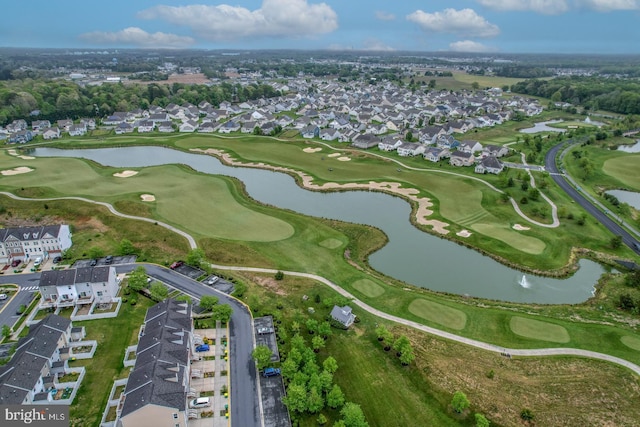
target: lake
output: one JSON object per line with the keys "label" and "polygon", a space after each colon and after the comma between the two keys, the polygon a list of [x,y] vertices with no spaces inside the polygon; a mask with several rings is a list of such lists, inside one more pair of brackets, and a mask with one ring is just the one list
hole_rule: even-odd
{"label": "lake", "polygon": [[547,124],[560,123],[564,120],[551,120],[547,121],[535,123],[533,127],[518,130],[519,132],[527,134],[531,134],[546,131],[554,132],[558,132],[562,133],[567,131],[564,129],[551,127]]}
{"label": "lake", "polygon": [[371,225],[383,230],[389,238],[388,244],[369,257],[370,265],[378,271],[407,283],[437,291],[507,301],[530,303],[580,303],[591,297],[596,283],[604,270],[599,264],[589,260],[579,260],[580,269],[572,276],[564,279],[549,278],[527,274],[524,282],[522,272],[505,266],[480,253],[445,239],[420,231],[409,222],[411,207],[404,199],[377,192],[357,191],[327,193],[308,191],[298,186],[292,177],[287,174],[260,169],[224,166],[217,158],[201,154],[187,153],[163,147],[125,147],[117,148],[70,150],[35,148],[33,155],[40,157],[69,157],[89,159],[104,165],[121,168],[137,168],[167,164],[185,164],[200,172],[232,176],[242,181],[249,195],[259,202],[313,216]]}

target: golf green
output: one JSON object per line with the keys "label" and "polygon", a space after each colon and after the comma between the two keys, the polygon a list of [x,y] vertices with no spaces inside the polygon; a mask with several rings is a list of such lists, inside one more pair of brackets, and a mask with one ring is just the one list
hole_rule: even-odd
{"label": "golf green", "polygon": [[352,284],[353,288],[358,291],[370,298],[374,298],[384,294],[385,291],[383,287],[368,279],[360,279]]}
{"label": "golf green", "polygon": [[329,238],[331,239],[326,239],[320,242],[319,245],[326,248],[331,249],[335,249],[339,247],[343,244],[343,242],[337,239]]}
{"label": "golf green", "polygon": [[570,341],[570,337],[568,332],[564,327],[550,323],[526,318],[515,316],[510,319],[510,328],[515,334],[524,337],[534,339],[559,343],[566,343]]}
{"label": "golf green", "polygon": [[640,338],[626,335],[620,338],[620,340],[623,344],[632,349],[640,351]]}
{"label": "golf green", "polygon": [[411,313],[426,320],[436,323],[455,330],[461,330],[465,327],[467,318],[466,314],[463,311],[456,309],[437,303],[423,299],[415,299],[409,304],[408,309]]}
{"label": "golf green", "polygon": [[509,245],[514,248],[526,253],[537,255],[541,254],[546,247],[546,244],[542,241],[534,237],[524,235],[511,229],[501,225],[481,223],[477,223],[470,226],[472,229],[481,233],[499,240]]}

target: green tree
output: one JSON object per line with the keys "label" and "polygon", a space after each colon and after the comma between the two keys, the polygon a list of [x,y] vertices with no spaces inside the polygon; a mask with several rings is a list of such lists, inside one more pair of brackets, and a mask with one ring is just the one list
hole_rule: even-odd
{"label": "green tree", "polygon": [[338,365],[336,359],[331,356],[328,356],[323,362],[323,369],[332,374],[333,374],[337,371],[338,367]]}
{"label": "green tree", "polygon": [[408,348],[410,348],[410,342],[408,338],[404,335],[401,335],[393,344],[393,348],[397,353],[402,354]]}
{"label": "green tree", "polygon": [[307,397],[307,411],[313,414],[320,412],[323,408],[324,410],[325,403],[324,399],[319,391],[314,387],[312,387]]}
{"label": "green tree", "polygon": [[626,280],[626,284],[631,287],[637,288],[640,287],[640,270],[634,270],[633,272],[628,274]]}
{"label": "green tree", "polygon": [[334,409],[336,409],[344,405],[345,399],[344,394],[341,389],[337,384],[334,384],[330,391],[327,394],[326,398],[328,406]]}
{"label": "green tree", "polygon": [[6,340],[10,337],[11,333],[11,328],[9,325],[5,324],[2,328],[2,335],[5,340]]}
{"label": "green tree", "polygon": [[318,321],[314,319],[310,318],[305,322],[305,325],[309,333],[309,334],[313,334],[317,331],[318,325]]}
{"label": "green tree", "polygon": [[328,321],[324,321],[319,324],[317,330],[318,334],[324,338],[328,338],[332,333],[331,325]]}
{"label": "green tree", "polygon": [[318,377],[319,377],[320,388],[323,393],[328,393],[333,385],[333,375],[324,369],[319,375]]}
{"label": "green tree", "polygon": [[490,423],[488,419],[482,414],[476,412],[475,417],[476,427],[489,427]]}
{"label": "green tree", "polygon": [[88,251],[88,257],[94,259],[100,258],[104,256],[104,251],[102,248],[96,247],[91,247]]}
{"label": "green tree", "polygon": [[155,301],[162,301],[167,298],[169,292],[168,291],[167,287],[163,284],[159,282],[155,282],[151,285],[150,290],[151,298]]}
{"label": "green tree", "polygon": [[464,393],[460,391],[456,391],[453,396],[451,404],[455,412],[460,413],[462,412],[470,406],[470,402],[469,401]]}
{"label": "green tree", "polygon": [[282,398],[282,402],[286,405],[289,410],[293,412],[302,413],[307,410],[307,391],[305,385],[301,384],[297,384],[291,383],[287,390],[286,396]]}
{"label": "green tree", "polygon": [[414,137],[412,132],[410,131],[408,131],[405,136],[405,137],[408,142],[412,142]]}
{"label": "green tree", "polygon": [[472,81],[471,87],[472,85],[472,89],[477,90],[478,90],[480,86],[478,82],[474,81],[473,83]]}
{"label": "green tree", "polygon": [[325,425],[328,421],[325,415],[321,413],[318,417],[316,421],[320,426]]}
{"label": "green tree", "polygon": [[138,252],[137,251],[133,244],[130,240],[126,239],[122,239],[119,244],[118,251],[119,255],[130,255],[135,254]]}
{"label": "green tree", "polygon": [[526,408],[523,408],[520,414],[521,419],[525,421],[532,421],[535,417],[533,413],[530,409]]}
{"label": "green tree", "polygon": [[612,237],[610,241],[610,245],[613,249],[617,249],[621,247],[622,245],[622,237],[621,235],[617,235],[613,237]]}
{"label": "green tree", "polygon": [[528,196],[530,200],[536,201],[539,199],[540,193],[538,189],[536,188],[530,188],[528,192]]}
{"label": "green tree", "polygon": [[411,346],[405,348],[400,357],[400,362],[405,366],[410,364],[414,361],[415,357],[415,355]]}
{"label": "green tree", "polygon": [[368,427],[369,425],[365,418],[360,405],[351,402],[347,402],[344,406],[340,412],[346,427]]}
{"label": "green tree", "polygon": [[204,250],[199,248],[196,248],[191,250],[188,254],[186,258],[186,263],[189,265],[196,267],[200,267],[204,261],[205,259],[205,254]]}
{"label": "green tree", "polygon": [[319,350],[325,347],[325,341],[321,336],[317,335],[312,338],[312,347],[315,352],[319,352]]}
{"label": "green tree", "polygon": [[527,191],[529,189],[529,185],[527,181],[526,180],[522,182],[521,187],[522,191]]}
{"label": "green tree", "polygon": [[139,265],[135,270],[129,273],[128,280],[128,285],[131,290],[138,292],[145,288],[147,284],[147,276],[145,267]]}
{"label": "green tree", "polygon": [[274,277],[277,280],[283,280],[284,278],[284,273],[281,271],[277,271]]}
{"label": "green tree", "polygon": [[199,306],[206,312],[212,311],[213,307],[218,304],[219,300],[219,298],[215,296],[211,295],[203,295],[200,299],[200,301]]}
{"label": "green tree", "polygon": [[281,373],[282,377],[288,380],[291,380],[300,367],[298,365],[293,358],[289,357],[281,364]]}
{"label": "green tree", "polygon": [[256,362],[258,370],[261,371],[269,365],[271,361],[271,358],[273,354],[270,348],[264,345],[259,345],[252,351],[252,356]]}
{"label": "green tree", "polygon": [[379,327],[375,329],[375,331],[379,341],[382,341],[388,344],[391,344],[392,339],[393,341],[393,336],[391,332],[384,325],[380,325]]}
{"label": "green tree", "polygon": [[213,307],[212,312],[212,318],[223,323],[228,323],[231,317],[233,310],[231,306],[227,304],[218,304]]}

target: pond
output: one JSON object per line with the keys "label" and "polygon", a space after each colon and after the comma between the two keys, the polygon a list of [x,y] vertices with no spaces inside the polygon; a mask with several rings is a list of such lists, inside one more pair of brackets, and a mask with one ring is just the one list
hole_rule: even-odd
{"label": "pond", "polygon": [[618,146],[617,150],[620,151],[631,153],[640,153],[640,140],[636,140],[636,143],[632,145],[622,145]]}
{"label": "pond", "polygon": [[588,260],[581,260],[579,270],[570,278],[558,279],[527,275],[523,285],[523,275],[520,271],[507,267],[476,251],[419,230],[410,224],[411,207],[405,200],[382,193],[363,191],[325,193],[308,191],[299,187],[290,175],[268,170],[225,166],[215,157],[159,147],[126,147],[120,148],[65,150],[47,148],[35,148],[33,155],[41,157],[65,157],[86,158],[107,166],[135,168],[166,164],[185,164],[200,172],[232,176],[242,181],[249,195],[259,202],[313,216],[371,225],[383,230],[389,239],[389,243],[369,257],[370,265],[378,271],[407,283],[437,291],[499,300],[530,303],[579,303],[591,298],[595,283],[603,272],[601,265]]}
{"label": "pond", "polygon": [[546,131],[554,132],[558,132],[562,133],[567,131],[565,129],[557,128],[548,126],[548,124],[560,123],[564,120],[551,120],[547,121],[535,123],[533,127],[518,130],[519,132],[527,134],[531,134]]}
{"label": "pond", "polygon": [[635,192],[623,190],[610,190],[605,193],[615,196],[621,203],[626,203],[638,210],[640,210],[640,192]]}

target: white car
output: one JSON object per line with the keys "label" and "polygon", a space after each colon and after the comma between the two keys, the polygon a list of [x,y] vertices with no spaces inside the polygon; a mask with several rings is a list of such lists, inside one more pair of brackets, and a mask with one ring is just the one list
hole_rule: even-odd
{"label": "white car", "polygon": [[0,294],[0,300],[5,300],[7,299],[7,295],[3,293],[4,294]]}
{"label": "white car", "polygon": [[201,408],[211,406],[211,401],[209,397],[202,397],[191,400],[189,403],[189,407],[192,408]]}

